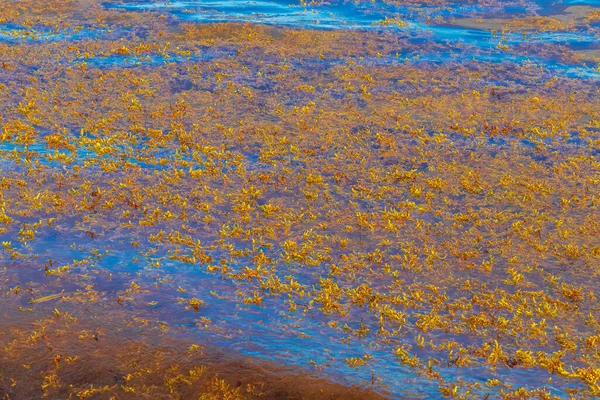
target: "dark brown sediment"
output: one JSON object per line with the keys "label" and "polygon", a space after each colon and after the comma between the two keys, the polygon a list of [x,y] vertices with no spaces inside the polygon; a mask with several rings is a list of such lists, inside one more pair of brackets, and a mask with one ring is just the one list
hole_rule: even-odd
{"label": "dark brown sediment", "polygon": [[[188,338],[179,337],[175,331],[166,333],[156,326],[121,312],[92,313],[88,307],[70,312],[52,312],[52,306],[18,314],[5,312],[0,334],[0,399],[35,399],[39,398],[58,399],[135,399],[139,398],[172,399],[385,399],[384,395],[364,387],[343,385],[320,377],[303,368],[283,365],[242,355],[228,349],[205,346]],[[121,323],[117,321],[135,321],[131,323]]]}

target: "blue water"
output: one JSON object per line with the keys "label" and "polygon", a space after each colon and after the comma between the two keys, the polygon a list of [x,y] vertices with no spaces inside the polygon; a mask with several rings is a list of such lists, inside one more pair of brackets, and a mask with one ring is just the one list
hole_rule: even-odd
{"label": "blue water", "polygon": [[[531,31],[524,35],[518,32],[508,33],[503,37],[486,30],[460,27],[452,24],[453,18],[523,16],[524,8],[528,16],[561,13],[567,5],[599,5],[593,1],[575,1],[563,2],[531,1],[513,6],[487,8],[482,6],[457,3],[451,9],[425,6],[413,8],[406,6],[386,4],[380,1],[334,1],[304,6],[295,1],[176,1],[172,2],[135,0],[103,3],[106,8],[134,11],[149,11],[172,15],[179,21],[201,23],[230,21],[241,22],[250,22],[290,27],[324,29],[363,29],[373,31],[393,31],[400,39],[407,39],[412,43],[425,43],[418,53],[419,60],[448,62],[447,53],[437,50],[430,50],[432,43],[442,45],[452,53],[454,61],[461,62],[473,60],[491,62],[513,62],[519,65],[532,62],[546,68],[553,74],[576,78],[599,79],[600,75],[597,64],[590,62],[573,63],[550,56],[540,57],[536,45],[560,45],[571,50],[600,50],[600,28],[575,27],[563,32],[549,32]],[[28,30],[13,24],[0,24],[0,41],[13,42],[18,41],[39,42],[73,40],[116,39],[130,35],[130,29],[122,26],[110,33],[105,29],[88,26],[78,30],[70,29],[55,31],[43,27]],[[184,62],[190,60],[186,57],[172,55],[168,59],[162,56],[136,57],[98,57],[84,60],[94,66],[115,67],[154,65],[166,62]],[[382,24],[387,18],[398,18],[404,23],[400,28],[394,23]],[[211,57],[210,52],[192,58],[196,61],[203,57]],[[499,44],[508,46],[508,50],[499,48]],[[405,58],[401,48],[397,52]],[[442,17],[438,22],[434,17]]]}
{"label": "blue water", "polygon": [[[239,299],[234,294],[244,284],[222,279],[220,275],[179,263],[164,261],[159,272],[146,260],[135,263],[127,247],[125,234],[121,239],[117,228],[109,233],[106,227],[107,241],[90,239],[82,231],[80,236],[57,234],[37,241],[33,248],[21,250],[40,254],[41,258],[58,258],[59,263],[68,263],[80,254],[69,247],[72,242],[90,250],[99,243],[112,246],[109,254],[82,271],[113,271],[114,279],[101,272],[94,279],[103,287],[119,292],[133,280],[151,282],[170,274],[178,283],[160,283],[162,301],[147,310],[147,314],[172,326],[188,327],[189,334],[219,345],[226,345],[245,354],[289,361],[310,368],[311,362],[335,365],[333,369],[326,369],[325,373],[345,382],[370,382],[372,373],[382,377],[390,377],[381,384],[392,393],[400,393],[414,375],[391,357],[389,348],[372,348],[369,338],[353,339],[352,346],[339,342],[339,331],[330,327],[314,315],[309,314],[293,321],[299,325],[290,329],[285,312],[273,313],[282,300],[266,296],[265,307],[238,308]],[[559,44],[573,50],[600,50],[600,33],[598,29],[578,28],[568,32],[508,33],[505,41],[488,31],[452,25],[451,19],[472,17],[487,13],[491,16],[527,13],[547,14],[561,9],[554,3],[541,1],[519,2],[507,6],[491,8],[456,3],[451,10],[423,7],[416,11],[407,7],[367,1],[348,2],[333,1],[318,5],[301,6],[297,1],[133,1],[103,3],[106,8],[169,14],[179,21],[202,23],[229,21],[257,23],[300,28],[327,29],[357,29],[394,34],[415,44],[422,43],[422,51],[414,50],[408,53],[401,48],[389,54],[362,60],[364,64],[387,65],[406,62],[426,64],[447,63],[465,65],[474,60],[484,63],[521,66],[530,65],[543,70],[549,80],[555,75],[588,81],[595,85],[599,85],[600,71],[597,65],[564,61],[519,47],[527,45]],[[9,43],[20,41],[35,43],[46,41],[73,41],[125,37],[129,34],[126,27],[111,33],[101,29],[83,29],[77,32],[41,30],[25,34],[27,30],[15,25],[0,25],[0,40]],[[152,67],[166,63],[191,63],[228,55],[212,53],[208,52],[187,57],[177,55],[138,57],[116,56],[83,58],[61,61],[75,65],[85,62],[91,66],[102,68]],[[307,272],[290,268],[277,272],[281,280],[290,275],[306,286],[318,285],[320,276],[326,275],[327,271],[318,267]],[[198,313],[172,308],[178,297],[187,298],[196,297],[211,305]],[[344,357],[362,357],[366,352],[377,360],[366,368],[352,369],[343,362]],[[437,382],[421,379],[418,386],[411,382],[411,392],[425,396],[437,392]],[[353,329],[362,318],[367,324],[371,316],[364,310],[346,318]],[[90,151],[78,150],[76,165],[96,156]],[[149,302],[156,293],[149,287],[150,293],[136,298],[136,307]],[[197,327],[201,315],[214,321],[210,329],[204,330]],[[481,381],[504,375],[500,368],[497,372],[480,371]],[[31,279],[32,271],[15,267],[14,273],[20,275],[23,282]],[[32,145],[27,149],[42,155],[49,153],[43,145]],[[381,24],[387,18],[400,18],[405,25]],[[140,163],[133,158],[128,161],[143,168],[165,169],[158,166]],[[456,369],[449,369],[445,376],[448,381],[457,380]],[[24,150],[5,143],[0,145],[0,151]],[[561,4],[594,4],[594,2],[570,0]],[[247,159],[248,168],[257,167],[257,160]],[[185,294],[176,292],[178,285],[190,289]],[[564,394],[564,388],[549,388],[557,395]],[[427,20],[438,16],[445,21],[438,23]],[[25,172],[25,167],[14,166],[12,171]],[[510,47],[508,51],[498,48],[500,42]],[[346,60],[325,60],[331,63],[343,64]],[[432,44],[440,45],[443,49],[430,50]],[[165,260],[165,253],[152,256]],[[418,356],[426,356],[426,352],[417,351]],[[532,385],[544,385],[540,382],[530,381]],[[489,83],[502,85],[502,81]],[[301,332],[309,337],[299,337]]]}

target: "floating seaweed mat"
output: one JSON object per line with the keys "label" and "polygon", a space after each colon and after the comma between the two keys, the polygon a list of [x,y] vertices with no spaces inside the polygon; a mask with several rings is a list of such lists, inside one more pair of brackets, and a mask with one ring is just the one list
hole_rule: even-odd
{"label": "floating seaweed mat", "polygon": [[[56,41],[13,40],[0,44],[0,311],[8,322],[1,326],[4,391],[41,391],[48,397],[72,384],[80,397],[96,395],[105,387],[137,395],[146,383],[175,393],[205,381],[202,371],[159,360],[202,350],[217,347],[311,370],[362,395],[364,389],[392,397],[519,398],[592,397],[600,394],[598,363],[600,190],[600,133],[597,65],[580,63],[574,44],[580,34],[591,52],[598,34],[595,14],[548,26],[542,33],[531,32],[548,19],[514,18],[480,2],[477,17],[500,12],[487,32],[478,23],[466,32],[431,3],[399,18],[392,16],[374,29],[303,29],[240,23],[196,24],[163,10],[143,13],[109,9],[95,1],[51,2],[1,2],[1,22],[40,31],[98,32],[81,40],[72,35]],[[78,361],[93,371],[88,356],[104,360],[119,373],[96,381],[76,368]],[[237,389],[237,381],[213,382],[223,395]],[[119,360],[116,350],[137,343]]]}

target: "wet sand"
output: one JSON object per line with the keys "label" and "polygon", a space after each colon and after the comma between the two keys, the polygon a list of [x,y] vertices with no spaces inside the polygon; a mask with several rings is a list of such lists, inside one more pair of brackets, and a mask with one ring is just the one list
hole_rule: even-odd
{"label": "wet sand", "polygon": [[182,399],[210,398],[245,399],[385,399],[386,395],[361,387],[336,383],[322,377],[318,378],[315,372],[291,365],[282,366],[272,362],[238,354],[230,349],[207,346],[172,332],[165,334],[161,329],[124,312],[117,314],[91,306],[67,312],[60,302],[55,304],[63,312],[53,311],[51,306],[36,309],[35,312],[1,313],[3,323],[0,329],[0,399],[31,399],[38,398],[61,399],[71,398],[118,399],[159,398]]}

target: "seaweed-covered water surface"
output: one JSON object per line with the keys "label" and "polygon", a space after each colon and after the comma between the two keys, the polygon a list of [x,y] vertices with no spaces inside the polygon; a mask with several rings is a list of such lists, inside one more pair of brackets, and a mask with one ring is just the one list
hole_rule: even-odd
{"label": "seaweed-covered water surface", "polygon": [[0,398],[48,398],[592,398],[600,395],[599,267],[600,126],[599,7],[584,3],[508,2],[255,2],[47,1],[0,1],[0,243]]}

